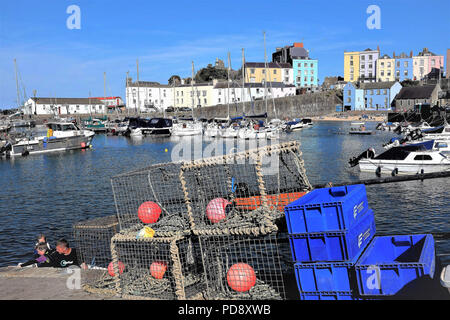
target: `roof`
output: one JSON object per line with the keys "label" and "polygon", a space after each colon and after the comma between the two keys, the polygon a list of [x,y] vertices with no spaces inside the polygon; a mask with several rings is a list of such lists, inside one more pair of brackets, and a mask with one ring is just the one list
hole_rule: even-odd
{"label": "roof", "polygon": [[[292,68],[292,66],[288,63],[269,62],[267,64],[268,69],[269,68]],[[263,62],[246,62],[245,65],[245,67],[252,68],[265,68],[266,66],[267,65]]]}
{"label": "roof", "polygon": [[[267,88],[292,88],[296,86],[292,84],[287,84],[280,82],[267,82],[266,85]],[[245,88],[264,88],[264,83],[246,83],[244,84]],[[218,82],[214,87],[214,89],[219,89],[224,88],[222,89],[228,88],[227,82]],[[239,83],[233,82],[229,85],[230,88],[241,88],[243,84]]]}
{"label": "roof", "polygon": [[375,89],[389,89],[396,83],[397,83],[396,81],[393,81],[389,82],[375,82],[365,83],[361,83],[359,88],[362,89],[368,90]]}
{"label": "roof", "polygon": [[95,98],[61,98],[55,97],[51,98],[39,97],[32,97],[31,99],[37,103],[35,104],[48,104],[52,105],[69,104],[80,104],[84,105],[89,104],[93,104],[100,105],[105,103],[100,100]]}
{"label": "roof", "polygon": [[425,86],[404,87],[403,87],[397,95],[395,99],[397,100],[400,99],[427,99],[431,97],[432,93],[436,86],[434,85],[423,85]]}
{"label": "roof", "polygon": [[166,88],[170,88],[173,87],[167,84],[160,84],[159,82],[147,81],[136,81],[134,82],[129,82],[127,83],[128,87],[155,87]]}

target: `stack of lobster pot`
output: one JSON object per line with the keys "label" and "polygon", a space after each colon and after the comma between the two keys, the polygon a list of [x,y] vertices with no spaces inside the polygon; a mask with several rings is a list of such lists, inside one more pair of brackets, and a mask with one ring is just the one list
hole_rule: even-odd
{"label": "stack of lobster pot", "polygon": [[350,300],[359,299],[357,282],[355,278],[355,264],[376,233],[374,214],[368,204],[365,185],[351,185],[349,186],[316,189],[285,207],[285,214],[298,288],[301,300]]}
{"label": "stack of lobster pot", "polygon": [[158,164],[142,169],[119,175],[112,178],[112,185],[120,231],[111,240],[112,261],[108,269],[109,274],[114,280],[116,291],[122,298],[131,299],[161,299],[165,300],[184,299],[203,299],[204,283],[204,277],[198,242],[191,234],[184,194],[180,177],[182,162]]}
{"label": "stack of lobster pot", "polygon": [[208,158],[186,163],[182,167],[182,181],[191,229],[194,235],[198,236],[200,244],[207,288],[205,295],[207,299],[246,299],[255,300],[286,299],[283,277],[283,265],[279,250],[277,220],[284,217],[284,206],[305,194],[310,188],[304,170],[298,143],[291,142],[248,150],[219,157]]}

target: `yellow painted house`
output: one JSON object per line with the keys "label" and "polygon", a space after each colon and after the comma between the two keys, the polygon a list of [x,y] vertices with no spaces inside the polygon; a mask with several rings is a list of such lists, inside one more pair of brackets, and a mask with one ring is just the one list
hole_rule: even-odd
{"label": "yellow painted house", "polygon": [[360,52],[344,52],[344,81],[349,82],[354,82],[358,81],[360,70]]}
{"label": "yellow painted house", "polygon": [[[267,68],[265,62],[245,62],[245,83],[262,83],[263,81],[270,82],[284,82],[290,74],[292,69],[291,65],[287,63],[269,62],[267,64]],[[266,68],[268,73],[266,75]]]}
{"label": "yellow painted house", "polygon": [[377,60],[377,66],[376,77],[377,81],[384,82],[388,82],[395,81],[395,60],[394,58],[390,58],[388,55],[384,55]]}

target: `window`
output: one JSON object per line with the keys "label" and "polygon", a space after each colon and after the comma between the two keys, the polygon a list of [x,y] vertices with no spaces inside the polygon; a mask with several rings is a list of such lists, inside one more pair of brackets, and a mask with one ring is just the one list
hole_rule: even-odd
{"label": "window", "polygon": [[314,74],[314,70],[311,70],[311,74],[313,75]]}
{"label": "window", "polygon": [[377,90],[377,95],[380,95],[380,89]]}
{"label": "window", "polygon": [[383,92],[384,95],[387,95],[387,89],[384,89]]}
{"label": "window", "polygon": [[384,76],[384,71],[381,71],[380,74],[382,76]]}
{"label": "window", "polygon": [[307,63],[305,61],[304,66],[305,67],[307,67]]}
{"label": "window", "polygon": [[391,67],[391,63],[389,61],[387,64],[388,69],[389,68]]}
{"label": "window", "polygon": [[351,82],[352,81],[354,80],[354,76],[352,74],[350,77]]}
{"label": "window", "polygon": [[414,160],[421,161],[428,161],[432,160],[432,157],[429,155],[419,155],[415,156]]}
{"label": "window", "polygon": [[348,97],[347,102],[350,103],[351,103],[351,97]]}
{"label": "window", "polygon": [[251,74],[255,74],[255,69],[251,69],[250,68]]}
{"label": "window", "polygon": [[265,74],[265,69],[263,69],[262,72],[262,74]]}
{"label": "window", "polygon": [[207,91],[205,89],[202,93],[204,97],[207,95]]}
{"label": "window", "polygon": [[404,70],[404,76],[408,76],[408,70]]}
{"label": "window", "polygon": [[373,55],[369,55],[369,60],[372,60],[373,57],[371,56]]}
{"label": "window", "polygon": [[307,75],[308,74],[308,70],[304,70],[304,74]]}
{"label": "window", "polygon": [[275,68],[273,71],[273,74],[277,74],[277,70]]}
{"label": "window", "polygon": [[301,68],[301,63],[298,63],[298,68]]}
{"label": "window", "polygon": [[311,82],[314,82],[314,77],[311,77]]}
{"label": "window", "polygon": [[218,102],[220,103],[221,102],[221,98],[218,98]]}
{"label": "window", "polygon": [[353,60],[350,61],[350,66],[353,66]]}
{"label": "window", "polygon": [[204,101],[205,105],[207,103],[207,99],[205,97]]}
{"label": "window", "polygon": [[400,67],[400,61],[397,61],[397,67]]}
{"label": "window", "polygon": [[352,93],[352,91],[350,90],[348,90],[348,95],[351,95]]}
{"label": "window", "polygon": [[371,69],[373,68],[373,64],[369,64],[368,68],[369,66],[369,69]]}
{"label": "window", "polygon": [[404,67],[407,68],[408,66],[408,61],[404,61]]}
{"label": "window", "polygon": [[313,62],[312,64],[311,62],[310,67],[313,68],[314,66]]}
{"label": "window", "polygon": [[365,56],[361,56],[361,60],[364,61],[365,61]]}

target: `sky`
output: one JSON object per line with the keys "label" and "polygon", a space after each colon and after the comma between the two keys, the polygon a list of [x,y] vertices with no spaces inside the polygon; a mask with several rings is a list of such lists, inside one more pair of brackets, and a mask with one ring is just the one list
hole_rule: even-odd
{"label": "sky", "polygon": [[[240,69],[242,52],[244,47],[246,62],[264,62],[264,31],[266,35],[266,46],[268,61],[277,47],[303,42],[311,57],[319,60],[319,83],[327,76],[343,76],[343,51],[358,51],[379,46],[382,54],[417,53],[426,47],[436,54],[444,55],[450,46],[450,1],[446,0],[341,0],[337,1],[323,0],[277,0],[177,1],[129,0],[125,1],[87,0],[42,0],[38,1],[0,0],[0,109],[17,108],[17,97],[14,58],[17,62],[21,96],[32,96],[35,89],[37,97],[84,97],[104,95],[104,75],[106,71],[106,95],[125,97],[125,81],[127,72],[136,80],[136,60],[139,60],[139,80],[166,83],[171,75],[179,75],[183,78],[191,76],[191,62],[194,61],[196,70],[214,63],[217,57],[225,62],[230,51],[232,69]],[[372,13],[366,13],[369,5],[377,5],[380,9],[381,29],[369,29],[366,22]],[[73,13],[66,10],[73,4],[80,8],[80,29],[68,29],[67,22]]]}

